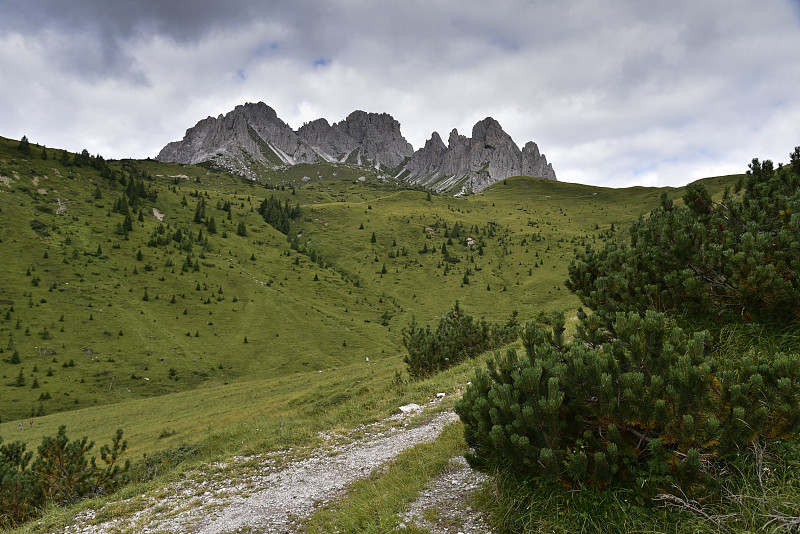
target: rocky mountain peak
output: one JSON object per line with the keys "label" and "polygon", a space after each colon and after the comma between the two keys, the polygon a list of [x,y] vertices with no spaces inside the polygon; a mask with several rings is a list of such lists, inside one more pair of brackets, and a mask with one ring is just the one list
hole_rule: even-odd
{"label": "rocky mountain peak", "polygon": [[538,147],[536,143],[532,141],[528,141],[524,146],[522,150],[523,154],[531,154],[535,157],[539,157],[540,155]]}
{"label": "rocky mountain peak", "polygon": [[424,148],[431,150],[438,150],[443,151],[447,149],[438,132],[434,131],[432,134],[430,139],[425,144]]}
{"label": "rocky mountain peak", "polygon": [[297,133],[298,137],[310,144],[316,146],[322,145],[330,133],[332,127],[325,118],[320,118],[305,124],[298,129]]}
{"label": "rocky mountain peak", "polygon": [[446,146],[436,131],[420,150],[415,151],[401,133],[400,123],[387,113],[372,113],[360,110],[353,111],[341,122],[330,124],[324,117],[307,123],[295,131],[279,117],[275,110],[263,102],[239,104],[230,113],[204,119],[187,130],[183,140],[167,144],[157,156],[158,160],[193,164],[208,162],[255,180],[266,169],[294,164],[322,162],[370,167],[386,172],[391,171],[395,177],[439,191],[455,194],[481,190],[492,183],[514,175],[529,175],[555,180],[555,173],[534,142],[528,142],[521,150],[495,119],[489,116],[474,125],[471,139],[452,129]]}
{"label": "rocky mountain peak", "polygon": [[275,110],[263,102],[239,104],[228,114],[239,115],[244,115],[256,119],[262,119],[269,122],[279,122],[284,123],[279,118]]}
{"label": "rocky mountain peak", "polygon": [[499,180],[516,175],[527,175],[555,180],[555,173],[544,157],[539,152],[535,143],[529,141],[522,151],[504,130],[498,121],[489,116],[473,125],[471,138],[462,135],[454,128],[449,135],[447,148],[435,132],[422,149],[416,151],[405,168],[408,172],[404,179],[424,186],[455,193],[476,192]]}
{"label": "rocky mountain peak", "polygon": [[473,126],[472,133],[472,139],[481,142],[488,146],[505,145],[509,143],[513,144],[513,140],[503,129],[499,123],[491,117],[488,117],[478,122]]}
{"label": "rocky mountain peak", "polygon": [[382,165],[389,168],[395,168],[403,162],[413,154],[413,147],[402,135],[400,129],[400,123],[387,113],[369,113],[359,110],[353,112],[343,121],[337,124],[345,134],[352,138],[359,145],[355,148],[360,149],[361,155],[378,167]]}
{"label": "rocky mountain peak", "polygon": [[457,129],[453,128],[449,134],[448,143],[448,147],[452,148],[459,144],[459,141],[462,141],[466,139],[466,136],[460,135]]}

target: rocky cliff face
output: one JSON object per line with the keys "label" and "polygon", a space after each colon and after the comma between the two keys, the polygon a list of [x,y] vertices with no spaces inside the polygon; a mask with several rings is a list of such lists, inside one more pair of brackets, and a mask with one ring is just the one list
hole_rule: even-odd
{"label": "rocky cliff face", "polygon": [[221,167],[253,179],[257,178],[257,169],[253,168],[252,162],[266,166],[297,163],[292,156],[297,150],[297,135],[292,128],[281,120],[273,109],[260,101],[259,103],[240,105],[226,115],[215,118],[209,117],[199,122],[193,127],[187,130],[183,140],[170,143],[161,150],[156,159],[163,161],[196,164],[210,161]]}
{"label": "rocky cliff face", "polygon": [[340,162],[351,161],[364,166],[395,168],[412,155],[413,147],[405,140],[400,132],[400,124],[388,114],[379,114],[354,111],[344,121],[331,125],[324,119],[318,119],[301,127],[297,133],[301,141],[307,145],[327,162]]}
{"label": "rocky cliff face", "polygon": [[461,194],[469,191],[476,192],[495,182],[514,175],[527,175],[555,180],[555,173],[534,142],[527,143],[521,151],[496,120],[489,117],[473,126],[471,139],[459,134],[455,129],[451,132],[446,147],[438,133],[434,132],[424,146],[415,152],[402,135],[399,123],[389,115],[354,111],[343,121],[330,125],[326,119],[318,119],[304,125],[296,132],[279,118],[274,110],[262,102],[240,105],[228,114],[202,120],[187,131],[183,140],[170,143],[157,155],[157,160],[194,164],[208,162],[250,178],[257,179],[259,171],[284,165],[325,162],[332,164],[347,164],[374,168],[403,180],[442,192]]}
{"label": "rocky cliff face", "polygon": [[438,182],[440,190],[451,190],[460,187],[460,192],[469,191],[477,192],[491,184],[510,176],[525,175],[555,180],[555,173],[545,157],[540,154],[535,143],[529,141],[521,151],[511,138],[493,118],[489,117],[477,123],[473,128],[471,138],[461,135],[454,129],[450,134],[447,148],[436,131],[423,148],[414,153],[406,168],[409,172],[408,181],[427,186]]}

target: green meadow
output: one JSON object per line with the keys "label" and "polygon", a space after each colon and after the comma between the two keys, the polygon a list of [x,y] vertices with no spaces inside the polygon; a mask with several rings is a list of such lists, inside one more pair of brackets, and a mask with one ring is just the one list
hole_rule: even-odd
{"label": "green meadow", "polygon": [[[116,428],[123,428],[134,464],[145,454],[173,467],[186,458],[198,462],[233,454],[262,452],[313,443],[321,430],[352,427],[388,416],[402,403],[425,400],[438,392],[455,393],[484,361],[480,357],[427,380],[410,381],[403,365],[402,329],[412,320],[432,325],[457,302],[471,315],[502,323],[516,313],[520,323],[561,308],[574,317],[580,301],[562,286],[576,251],[626,237],[629,223],[658,206],[662,192],[680,199],[681,188],[603,188],[521,177],[509,178],[473,196],[453,198],[403,188],[379,174],[348,166],[310,165],[268,172],[259,184],[210,168],[142,160],[104,161],[33,145],[30,156],[18,152],[18,141],[0,138],[0,434],[5,442],[21,440],[31,449],[64,424],[71,439],[86,435],[99,444],[108,442]],[[258,209],[269,198],[299,209],[286,234],[267,224]],[[719,196],[738,176],[704,179],[711,193]],[[69,521],[65,512],[52,512],[43,528]],[[119,202],[136,197],[126,216]]]}

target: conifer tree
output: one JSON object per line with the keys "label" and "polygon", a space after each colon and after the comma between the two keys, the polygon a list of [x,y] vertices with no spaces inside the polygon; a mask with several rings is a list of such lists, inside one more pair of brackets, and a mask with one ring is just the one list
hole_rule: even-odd
{"label": "conifer tree", "polygon": [[16,387],[24,387],[26,382],[25,379],[22,368],[20,368],[19,372],[16,378],[12,384]]}
{"label": "conifer tree", "polygon": [[197,204],[196,210],[193,219],[195,223],[201,223],[205,216],[205,199],[201,196]]}
{"label": "conifer tree", "polygon": [[80,154],[76,154],[74,158],[73,163],[77,166],[89,166],[91,163],[91,158],[89,153],[87,149],[83,149]]}
{"label": "conifer tree", "polygon": [[482,469],[506,465],[523,474],[533,474],[574,486],[603,487],[621,482],[655,493],[677,485],[687,494],[715,487],[717,475],[753,441],[795,437],[800,431],[800,357],[780,353],[751,351],[738,357],[713,358],[709,332],[685,333],[667,313],[687,324],[699,317],[718,326],[731,321],[754,320],[782,324],[800,322],[800,217],[800,146],[792,152],[790,166],[774,169],[771,162],[753,160],[744,181],[716,202],[700,183],[688,186],[681,207],[662,197],[662,207],[631,226],[629,242],[608,241],[598,252],[589,247],[570,265],[567,285],[594,313],[579,313],[574,340],[564,343],[564,320],[551,321],[551,329],[532,322],[522,331],[523,357],[513,349],[488,361],[488,371],[479,371],[455,408],[464,423],[466,440],[473,449],[469,462]]}
{"label": "conifer tree", "polygon": [[517,323],[509,321],[506,325],[491,325],[483,319],[476,321],[462,310],[457,300],[454,308],[440,319],[437,329],[433,331],[429,325],[422,328],[413,316],[409,325],[402,330],[403,343],[408,353],[404,360],[412,377],[419,378],[435,373],[458,363],[469,357],[474,357],[483,352],[512,341],[518,337]]}
{"label": "conifer tree", "polygon": [[18,150],[23,154],[27,156],[31,154],[31,149],[29,141],[27,136],[23,135],[18,145]]}

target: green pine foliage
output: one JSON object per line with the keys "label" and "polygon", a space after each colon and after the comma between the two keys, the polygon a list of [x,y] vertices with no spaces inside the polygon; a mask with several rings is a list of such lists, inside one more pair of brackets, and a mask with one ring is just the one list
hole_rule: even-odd
{"label": "green pine foliage", "polygon": [[193,220],[196,223],[201,223],[205,217],[205,198],[202,196],[200,196],[198,201]]}
{"label": "green pine foliage", "polygon": [[800,168],[800,146],[791,155],[791,165],[774,169],[771,162],[754,160],[742,182],[716,199],[700,184],[688,185],[680,207],[662,196],[661,207],[632,225],[628,242],[609,239],[597,252],[589,246],[570,264],[567,287],[595,312],[588,316],[579,310],[574,340],[564,343],[564,317],[555,318],[551,329],[529,322],[521,333],[525,354],[521,359],[514,348],[488,361],[488,371],[479,371],[456,408],[464,424],[472,464],[481,468],[505,467],[573,487],[603,487],[621,484],[646,490],[650,494],[673,491],[676,486],[687,495],[718,487],[731,472],[730,465],[751,443],[796,438],[800,429],[800,359],[797,354],[753,348],[731,355],[724,345],[713,352],[709,331],[687,333],[675,324],[696,324],[698,319],[724,333],[727,324],[756,321],[772,327],[800,322]]}
{"label": "green pine foliage", "polygon": [[258,211],[267,223],[282,233],[288,236],[290,225],[290,221],[300,217],[300,207],[297,203],[293,208],[286,198],[283,203],[272,195],[269,199],[265,198],[259,206]]}
{"label": "green pine foliage", "polygon": [[514,341],[519,334],[515,311],[505,325],[490,324],[482,317],[478,322],[471,316],[463,312],[457,300],[453,309],[441,318],[436,330],[431,330],[430,324],[423,328],[417,324],[415,316],[403,331],[403,343],[408,353],[404,358],[411,376],[417,378],[425,377],[450,367],[468,358],[472,358],[483,352]]}
{"label": "green pine foliage", "polygon": [[26,383],[23,371],[24,371],[21,367],[16,378],[13,382],[10,383],[11,386],[16,387],[24,387]]}
{"label": "green pine foliage", "polygon": [[237,235],[244,237],[248,236],[247,235],[247,230],[244,221],[240,221],[238,224],[237,229]]}
{"label": "green pine foliage", "polygon": [[96,458],[88,456],[95,444],[86,438],[70,441],[66,435],[66,427],[61,425],[55,437],[45,436],[37,450],[35,460],[33,451],[26,451],[26,445],[21,442],[3,444],[0,437],[0,527],[9,527],[17,525],[35,516],[48,504],[68,504],[92,495],[111,493],[120,487],[130,466],[129,460],[119,465],[120,456],[127,450],[127,442],[122,439],[123,431],[118,429],[110,444],[100,448],[101,465],[97,464]]}
{"label": "green pine foliage", "polygon": [[613,324],[614,338],[602,326],[598,315],[582,316],[574,340],[564,345],[560,331],[564,321],[549,329],[535,322],[527,323],[522,334],[524,353],[521,358],[515,349],[488,360],[488,371],[478,370],[455,409],[464,424],[467,443],[474,449],[467,459],[478,468],[508,467],[521,474],[531,474],[572,486],[600,488],[613,484],[634,485],[651,493],[669,491],[677,484],[685,492],[716,486],[724,475],[725,462],[734,459],[754,441],[791,437],[800,432],[800,360],[797,355],[752,353],[719,362],[712,356],[707,332],[689,334],[669,323],[664,314],[649,310],[643,318],[636,312],[618,313]]}
{"label": "green pine foliage", "polygon": [[732,191],[726,189],[720,201],[714,200],[702,184],[690,185],[683,196],[684,206],[675,205],[663,195],[661,208],[631,225],[629,242],[608,241],[597,251],[589,246],[570,265],[566,286],[610,325],[617,311],[635,310],[641,313],[648,309],[712,319],[777,322],[792,324],[800,323],[800,146],[790,154],[791,164],[775,169],[771,161],[753,160],[745,177]]}
{"label": "green pine foliage", "polygon": [[31,149],[29,141],[27,137],[24,134],[20,141],[18,146],[18,150],[23,154],[27,156],[31,155]]}

